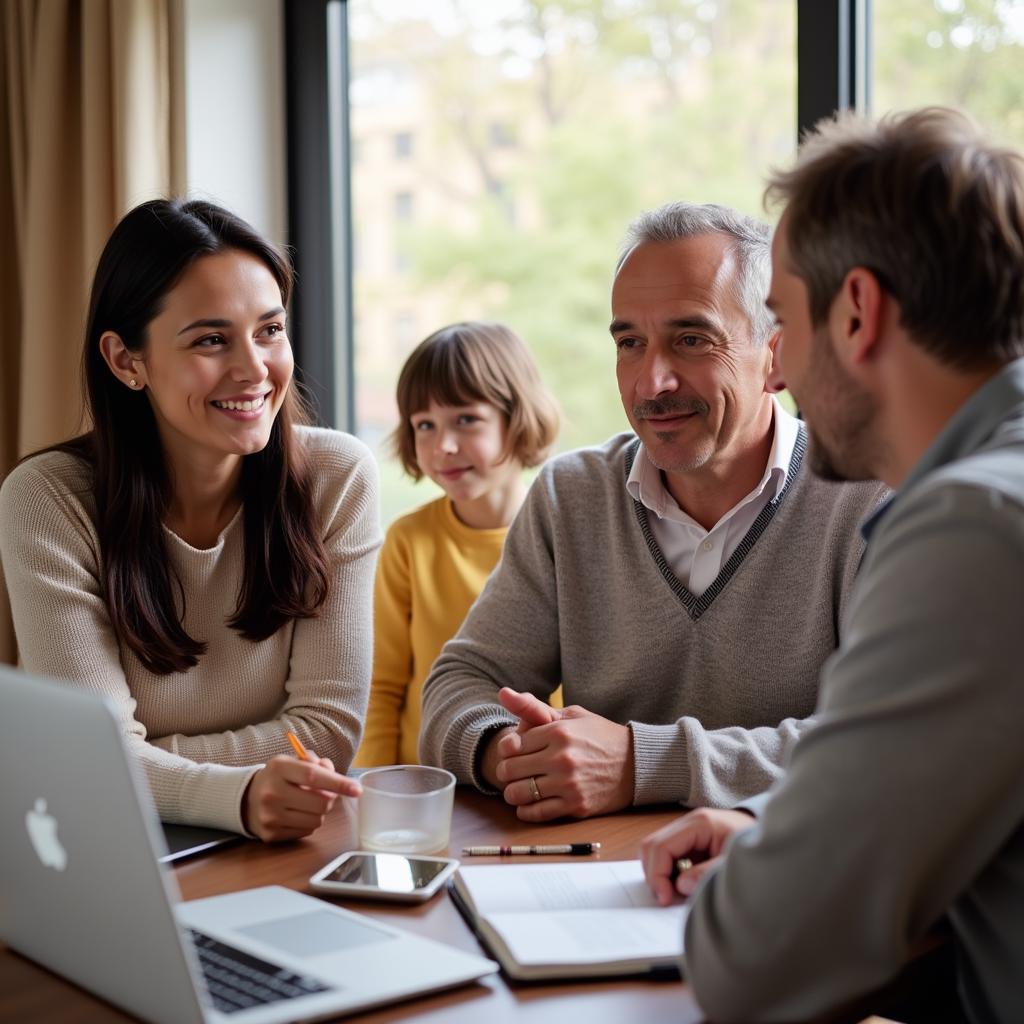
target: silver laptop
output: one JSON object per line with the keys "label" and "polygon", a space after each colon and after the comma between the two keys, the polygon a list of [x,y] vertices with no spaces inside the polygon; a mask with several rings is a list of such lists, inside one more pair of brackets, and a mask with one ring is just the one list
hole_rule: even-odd
{"label": "silver laptop", "polygon": [[19,952],[146,1020],[171,1024],[226,1022],[237,1024],[273,1024],[338,1015],[469,982],[498,970],[494,962],[410,934],[283,887],[268,887],[181,903],[173,879],[157,862],[164,852],[159,824],[141,771],[127,753],[109,704],[70,685],[41,680],[0,667],[0,937]]}

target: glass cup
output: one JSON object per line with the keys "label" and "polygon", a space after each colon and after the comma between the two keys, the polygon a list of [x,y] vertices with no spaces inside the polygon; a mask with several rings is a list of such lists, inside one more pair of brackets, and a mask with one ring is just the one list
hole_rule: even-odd
{"label": "glass cup", "polygon": [[358,803],[358,827],[360,847],[364,850],[409,853],[433,853],[445,849],[449,842],[455,784],[455,776],[443,769],[417,765],[397,765],[367,770],[359,776],[363,791]]}

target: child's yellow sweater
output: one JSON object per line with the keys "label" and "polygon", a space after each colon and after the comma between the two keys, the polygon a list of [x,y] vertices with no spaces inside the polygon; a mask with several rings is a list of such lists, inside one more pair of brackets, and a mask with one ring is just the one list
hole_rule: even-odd
{"label": "child's yellow sweater", "polygon": [[442,647],[456,632],[500,557],[508,527],[475,530],[458,521],[448,497],[439,498],[397,519],[388,530],[377,568],[374,603],[375,644],[372,685],[364,735],[354,765],[365,767],[398,763],[416,763],[422,685]]}

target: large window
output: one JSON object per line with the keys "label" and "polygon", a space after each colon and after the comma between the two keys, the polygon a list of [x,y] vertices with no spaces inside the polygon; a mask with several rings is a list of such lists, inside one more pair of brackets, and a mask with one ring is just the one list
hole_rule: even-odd
{"label": "large window", "polygon": [[[615,386],[608,303],[612,269],[626,225],[639,211],[672,199],[726,203],[759,214],[765,168],[791,159],[796,141],[796,5],[793,0],[504,0],[464,3],[452,0],[348,0],[354,252],[355,393],[357,431],[376,449],[395,424],[394,387],[402,362],[415,343],[445,323],[463,319],[501,319],[525,337],[564,410],[560,449],[601,441],[626,425]],[[429,496],[429,485],[412,486],[382,451],[384,520]]]}
{"label": "large window", "polygon": [[[324,0],[284,4],[288,59],[289,231],[299,269],[292,323],[297,356],[327,422],[355,430],[377,450],[395,424],[393,388],[404,357],[421,338],[444,323],[467,318],[502,319],[525,336],[566,413],[560,448],[600,441],[625,424],[613,382],[612,349],[606,333],[611,268],[627,222],[640,210],[673,198],[723,202],[759,214],[762,181],[769,166],[792,160],[797,132],[837,108],[868,105],[876,113],[933,102],[963,106],[1005,142],[1024,147],[1024,112],[1016,77],[1024,43],[1024,0]],[[402,478],[393,460],[382,456],[385,519],[429,495]]]}

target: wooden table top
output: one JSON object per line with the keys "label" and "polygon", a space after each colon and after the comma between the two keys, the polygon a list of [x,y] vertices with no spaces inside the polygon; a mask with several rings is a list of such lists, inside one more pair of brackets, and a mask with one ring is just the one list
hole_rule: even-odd
{"label": "wooden table top", "polygon": [[[357,1015],[361,1022],[417,1021],[438,1024],[504,1024],[566,1024],[567,1019],[599,1024],[641,1019],[687,1024],[703,1019],[686,986],[680,982],[632,980],[627,981],[511,984],[498,974],[472,985]],[[354,801],[342,800],[316,834],[306,840],[276,847],[248,841],[182,862],[172,871],[185,900],[270,884],[284,885],[314,895],[306,884],[314,872],[342,852],[357,848]],[[660,809],[537,826],[520,823],[512,809],[498,800],[460,788],[457,792],[449,851],[457,857],[464,845],[525,844],[601,841],[601,860],[621,860],[636,857],[641,839],[679,815],[678,809]],[[0,1021],[31,1021],[35,1024],[64,1024],[122,1022],[132,1018],[0,945]],[[370,901],[338,900],[338,904],[470,952],[482,952],[476,939],[445,892],[423,905],[407,906]],[[483,865],[495,858],[472,858]],[[529,858],[540,863],[554,858]]]}

